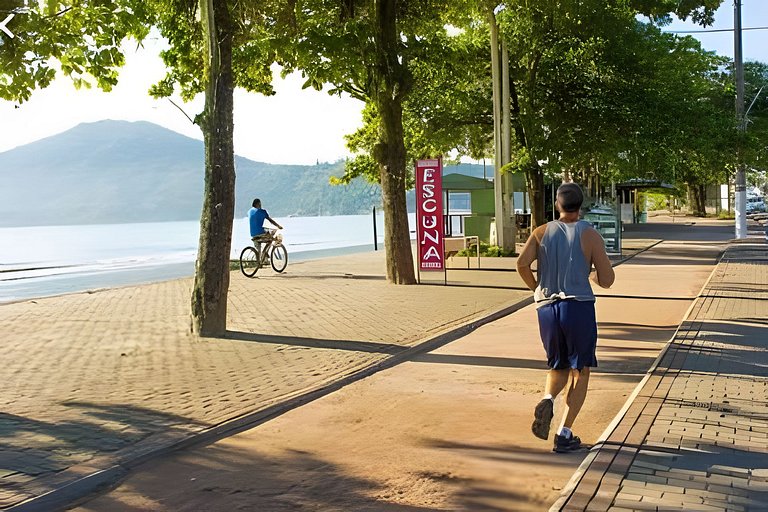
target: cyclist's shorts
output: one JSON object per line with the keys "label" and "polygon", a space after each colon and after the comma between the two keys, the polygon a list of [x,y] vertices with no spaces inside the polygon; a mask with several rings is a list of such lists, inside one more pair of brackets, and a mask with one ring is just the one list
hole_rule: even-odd
{"label": "cyclist's shorts", "polygon": [[597,331],[594,302],[569,299],[556,301],[552,303],[541,306],[537,309],[541,339],[546,352],[548,366],[553,369],[565,369],[570,368],[580,370],[584,367],[597,367],[596,355]]}

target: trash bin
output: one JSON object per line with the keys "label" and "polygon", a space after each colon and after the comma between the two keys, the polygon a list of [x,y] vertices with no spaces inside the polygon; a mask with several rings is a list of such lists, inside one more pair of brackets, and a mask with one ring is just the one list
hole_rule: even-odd
{"label": "trash bin", "polygon": [[647,212],[640,212],[638,219],[638,223],[647,223]]}

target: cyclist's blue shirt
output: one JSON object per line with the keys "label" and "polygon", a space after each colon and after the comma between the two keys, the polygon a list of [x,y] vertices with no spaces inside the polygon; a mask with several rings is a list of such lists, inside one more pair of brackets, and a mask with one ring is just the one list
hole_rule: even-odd
{"label": "cyclist's blue shirt", "polygon": [[252,207],[248,213],[250,227],[250,231],[251,237],[257,236],[265,233],[265,229],[263,227],[264,220],[269,216],[267,211],[263,209],[259,208]]}

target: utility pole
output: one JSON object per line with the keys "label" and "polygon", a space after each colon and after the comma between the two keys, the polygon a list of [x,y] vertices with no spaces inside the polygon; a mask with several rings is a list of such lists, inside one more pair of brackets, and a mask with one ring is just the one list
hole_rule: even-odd
{"label": "utility pole", "polygon": [[742,41],[742,29],[741,0],[734,0],[734,54],[736,89],[736,113],[739,135],[738,141],[735,180],[735,238],[740,239],[746,238],[747,234],[746,211],[746,178],[742,152],[744,137],[746,130],[746,122],[744,110],[744,102],[745,92]]}
{"label": "utility pole", "polygon": [[515,250],[515,226],[512,220],[512,177],[509,173],[501,174],[501,168],[510,161],[511,152],[510,141],[511,133],[509,107],[509,74],[508,54],[504,42],[500,40],[494,12],[490,11],[489,16],[490,29],[493,94],[495,157],[494,174],[495,221],[497,244],[505,250]]}

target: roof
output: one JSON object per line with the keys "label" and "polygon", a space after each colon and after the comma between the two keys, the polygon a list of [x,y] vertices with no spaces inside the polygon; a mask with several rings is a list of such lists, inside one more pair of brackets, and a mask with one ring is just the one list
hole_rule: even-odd
{"label": "roof", "polygon": [[442,184],[443,190],[458,190],[467,191],[476,190],[493,189],[494,187],[493,181],[456,173],[452,173],[446,174],[442,177]]}
{"label": "roof", "polygon": [[[488,180],[483,178],[475,177],[457,173],[449,173],[442,176],[443,190],[459,191],[485,190],[494,188],[494,184],[493,180]],[[524,191],[526,187],[523,173],[512,174],[512,186],[515,191]]]}

